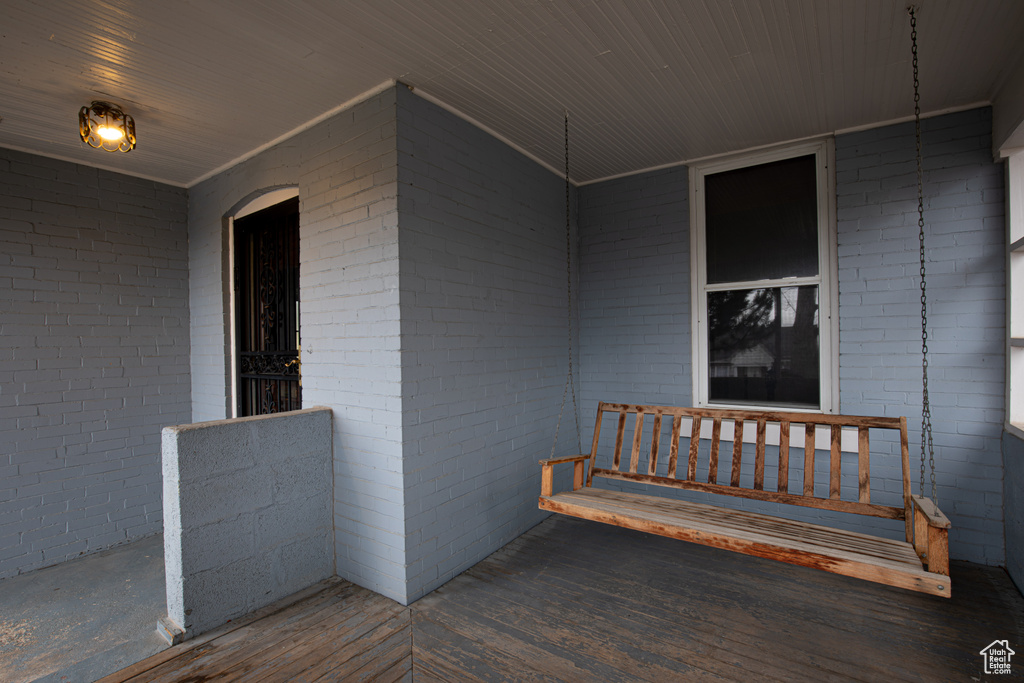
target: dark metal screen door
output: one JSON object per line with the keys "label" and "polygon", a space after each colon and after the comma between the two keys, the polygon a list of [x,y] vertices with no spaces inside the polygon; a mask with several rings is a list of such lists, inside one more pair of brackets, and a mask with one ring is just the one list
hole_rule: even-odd
{"label": "dark metal screen door", "polygon": [[298,199],[295,198],[241,218],[234,222],[237,343],[238,417],[301,409],[301,394],[298,317],[299,225]]}

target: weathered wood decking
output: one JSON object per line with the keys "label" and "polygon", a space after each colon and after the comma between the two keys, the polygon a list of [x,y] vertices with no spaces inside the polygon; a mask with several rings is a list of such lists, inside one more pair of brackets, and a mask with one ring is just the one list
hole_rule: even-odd
{"label": "weathered wood decking", "polygon": [[407,680],[411,670],[411,633],[409,608],[341,579],[334,578],[249,616],[167,650],[101,680],[105,683],[117,681],[150,682],[228,680],[265,681],[322,681],[343,680],[388,681]]}
{"label": "weathered wood decking", "polygon": [[[329,582],[286,609],[265,609],[266,616],[172,649],[109,678],[105,682],[238,680],[491,681],[929,681],[984,680],[980,650],[995,639],[1007,639],[1018,652],[1024,644],[1024,599],[1002,570],[954,562],[952,572],[959,588],[949,600],[609,526],[555,516],[408,608],[341,580]],[[1024,678],[1024,660],[1013,660],[1014,680]]]}

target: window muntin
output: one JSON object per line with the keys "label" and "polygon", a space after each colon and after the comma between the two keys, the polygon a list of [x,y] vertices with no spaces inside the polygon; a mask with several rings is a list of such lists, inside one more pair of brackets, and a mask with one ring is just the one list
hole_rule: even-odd
{"label": "window muntin", "polygon": [[691,170],[692,263],[694,300],[694,392],[697,405],[749,406],[832,412],[839,401],[835,381],[837,365],[834,270],[834,186],[830,171],[831,145],[825,141],[692,166]]}

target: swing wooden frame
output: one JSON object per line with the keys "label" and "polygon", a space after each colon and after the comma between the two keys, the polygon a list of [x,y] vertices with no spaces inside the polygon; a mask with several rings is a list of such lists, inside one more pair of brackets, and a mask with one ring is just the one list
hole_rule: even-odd
{"label": "swing wooden frame", "polygon": [[[945,597],[951,596],[948,553],[949,521],[929,499],[911,494],[906,417],[892,418],[599,403],[591,453],[542,460],[542,481],[539,507],[544,510],[766,558]],[[756,512],[592,486],[595,477],[904,521],[905,542]],[[872,457],[899,457],[902,476],[902,507],[871,503]],[[819,428],[828,434],[828,497],[816,495],[815,463],[825,455],[815,439]],[[611,453],[598,453],[604,414],[613,414],[618,425]],[[554,466],[571,462],[574,466],[572,491],[554,493]],[[871,431],[898,435],[898,456],[872,448]],[[721,443],[732,440],[732,455],[728,483],[718,483]],[[659,474],[664,421],[672,420],[665,474]],[[843,486],[842,464],[856,456],[856,486]],[[778,463],[765,467],[769,431],[778,438]],[[622,457],[629,415],[634,416],[634,428],[628,461]],[[804,459],[791,458],[791,442],[803,442]],[[643,449],[645,418],[654,418],[647,449]],[[802,484],[798,493],[788,490],[793,470]],[[753,436],[753,472],[750,476],[750,450],[743,435]],[[597,467],[599,454],[611,460],[610,467]],[[689,422],[689,444],[684,443],[684,422]],[[700,464],[708,474],[703,482],[697,477]],[[766,489],[766,483],[775,482],[775,491]],[[876,440],[891,446],[895,440]]]}

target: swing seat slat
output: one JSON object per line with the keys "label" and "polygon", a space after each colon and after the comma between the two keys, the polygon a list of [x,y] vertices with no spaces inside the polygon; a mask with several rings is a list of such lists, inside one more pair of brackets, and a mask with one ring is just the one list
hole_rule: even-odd
{"label": "swing seat slat", "polygon": [[[848,576],[945,597],[951,594],[948,564],[948,520],[930,500],[911,494],[906,419],[601,403],[598,408],[592,453],[542,460],[542,487],[540,509]],[[624,490],[593,487],[594,477],[615,482],[628,482],[904,521],[906,541],[898,540],[750,511]],[[899,451],[902,474],[902,507],[871,503],[871,434],[874,430],[894,434],[888,443]],[[554,466],[574,463],[573,490],[554,493]],[[605,414],[616,427],[612,453],[600,452],[600,431]],[[659,451],[664,447],[663,424],[671,424],[670,457],[666,468],[659,465]],[[803,440],[803,470],[790,459],[790,446]],[[719,483],[719,450],[732,440],[732,457],[721,458],[725,483]],[[790,475],[804,484],[800,494],[788,492]],[[645,417],[653,417],[651,433],[644,434]],[[611,461],[611,468],[595,467],[599,459]],[[705,477],[700,477],[700,461],[708,463]],[[632,444],[628,459],[622,452],[624,444]],[[690,444],[679,445],[681,434],[689,438]],[[820,461],[824,466],[815,478],[815,464]],[[625,432],[632,421],[634,432],[628,439]],[[769,445],[778,452],[775,458],[769,457]],[[848,464],[848,477],[843,477],[844,459]],[[890,463],[876,463],[876,473]]]}

